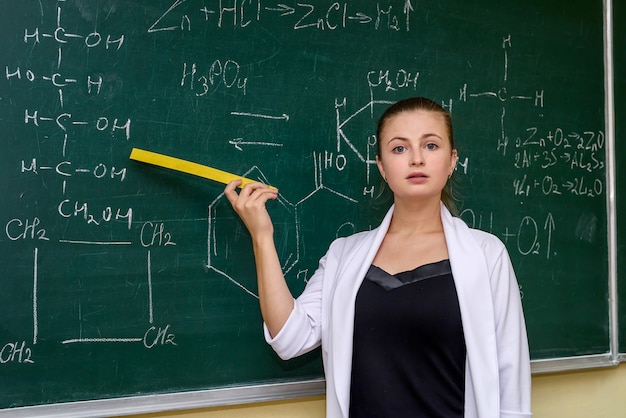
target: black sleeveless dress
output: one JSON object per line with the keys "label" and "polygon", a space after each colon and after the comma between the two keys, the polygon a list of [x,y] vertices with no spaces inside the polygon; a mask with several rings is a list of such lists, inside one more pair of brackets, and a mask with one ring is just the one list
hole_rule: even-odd
{"label": "black sleeveless dress", "polygon": [[450,266],[449,259],[421,266],[412,271],[391,275],[376,266],[371,266],[358,292],[356,301],[350,408],[350,417],[388,417],[392,418],[412,417],[463,417],[464,401],[466,349],[457,294]]}

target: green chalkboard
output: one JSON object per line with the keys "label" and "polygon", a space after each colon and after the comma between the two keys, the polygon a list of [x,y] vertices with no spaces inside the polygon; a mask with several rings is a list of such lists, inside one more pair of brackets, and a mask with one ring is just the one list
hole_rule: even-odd
{"label": "green chalkboard", "polygon": [[300,293],[332,239],[376,226],[389,205],[375,166],[375,121],[389,103],[408,96],[429,96],[452,110],[460,156],[458,171],[461,216],[469,225],[492,232],[506,242],[519,278],[533,359],[539,362],[605,356],[609,351],[609,332],[603,45],[603,9],[600,1],[547,2],[364,0],[309,2],[159,0],[115,1],[41,1],[0,2],[0,188],[2,194],[0,248],[0,409],[16,411],[16,407],[304,382],[323,377],[319,351],[287,363],[279,360],[263,340],[249,235],[222,195],[223,185],[128,160],[134,147],[182,158],[268,182],[280,189],[280,199],[269,206],[276,223],[276,241],[288,283],[295,294]]}
{"label": "green chalkboard", "polygon": [[621,2],[615,2],[613,13],[614,45],[613,43],[615,102],[615,132],[616,184],[617,242],[617,251],[618,305],[618,322],[620,326],[619,339],[619,352],[626,353],[626,260],[626,220],[618,214],[624,214],[626,209],[626,148],[624,142],[626,138],[626,125],[624,118],[626,111],[626,26],[625,22],[626,16],[626,5]]}

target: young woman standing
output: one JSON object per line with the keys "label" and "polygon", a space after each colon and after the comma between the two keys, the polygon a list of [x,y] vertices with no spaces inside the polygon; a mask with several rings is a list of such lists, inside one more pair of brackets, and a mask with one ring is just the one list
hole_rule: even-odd
{"label": "young woman standing", "polygon": [[452,216],[453,203],[447,187],[457,161],[449,112],[427,98],[411,98],[393,104],[380,119],[377,133],[378,145],[377,166],[394,195],[394,203],[378,228],[333,241],[301,296],[294,300],[284,279],[273,239],[273,225],[265,207],[266,202],[277,197],[278,191],[259,183],[245,186],[239,194],[235,190],[241,181],[231,182],[225,189],[226,196],[251,233],[257,270],[260,304],[265,326],[265,337],[282,359],[288,359],[310,351],[321,344],[327,387],[327,417],[336,417],[529,417],[531,376],[527,337],[518,286],[506,248],[499,239],[485,232],[468,228],[461,220]]}

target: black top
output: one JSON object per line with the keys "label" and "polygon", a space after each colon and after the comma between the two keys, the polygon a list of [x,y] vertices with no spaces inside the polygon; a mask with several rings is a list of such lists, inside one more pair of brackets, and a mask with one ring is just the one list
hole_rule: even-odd
{"label": "black top", "polygon": [[421,266],[412,271],[399,273],[394,276],[375,266],[371,266],[357,294],[356,303],[350,409],[350,417],[446,417],[463,417],[464,401],[466,350],[457,295],[448,259],[438,262]]}

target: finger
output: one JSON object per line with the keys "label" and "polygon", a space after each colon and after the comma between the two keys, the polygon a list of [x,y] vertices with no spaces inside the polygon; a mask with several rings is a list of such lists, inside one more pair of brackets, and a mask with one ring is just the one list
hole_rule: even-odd
{"label": "finger", "polygon": [[277,191],[267,188],[263,188],[261,189],[257,189],[247,198],[247,202],[251,204],[259,204],[263,205],[269,200],[273,200],[277,199],[278,195]]}
{"label": "finger", "polygon": [[238,179],[232,181],[228,183],[224,190],[224,193],[231,204],[232,206],[236,202],[239,196],[235,189],[242,183],[242,179]]}
{"label": "finger", "polygon": [[263,183],[257,182],[249,183],[243,186],[242,191],[240,195],[248,197],[252,199],[256,199],[268,193],[275,195],[277,195],[277,189],[271,187]]}
{"label": "finger", "polygon": [[268,200],[273,200],[277,199],[278,195],[278,190],[265,185],[261,187],[255,188],[252,192],[248,199],[251,201],[256,201],[264,203]]}

